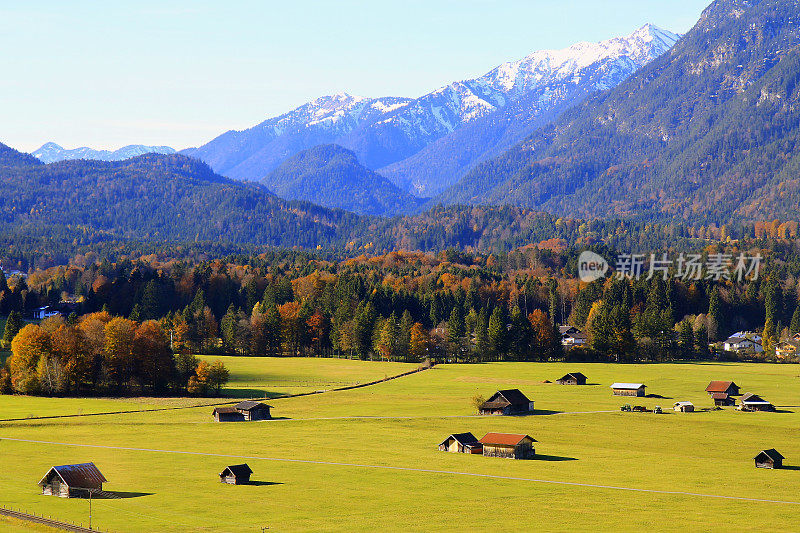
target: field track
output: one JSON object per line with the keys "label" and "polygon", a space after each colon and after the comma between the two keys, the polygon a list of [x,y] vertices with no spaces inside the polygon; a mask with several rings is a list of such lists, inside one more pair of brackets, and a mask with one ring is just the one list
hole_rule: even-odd
{"label": "field track", "polygon": [[[40,416],[0,419],[0,422],[10,422],[55,419],[88,417],[168,411],[202,408],[225,405],[232,405],[242,402],[242,397],[231,401],[207,403],[184,406],[161,407],[142,409],[111,411],[106,412]],[[266,401],[316,395],[332,392],[352,390],[366,387],[389,381],[417,373],[433,367],[420,367],[420,368],[399,374],[368,382],[325,390],[286,394],[270,398],[250,398],[251,400]]]}
{"label": "field track", "polygon": [[383,465],[336,462],[240,455],[185,451],[112,446],[104,445],[81,444],[0,437],[0,441],[4,440],[25,443],[75,447],[95,448],[152,453],[203,456],[296,463],[355,468],[378,469],[397,471],[463,476],[559,485],[621,491],[668,495],[673,495],[741,501],[745,502],[764,503],[786,505],[800,505],[800,501],[777,500],[688,492],[652,489],[551,480],[453,471],[430,469],[424,469]]}

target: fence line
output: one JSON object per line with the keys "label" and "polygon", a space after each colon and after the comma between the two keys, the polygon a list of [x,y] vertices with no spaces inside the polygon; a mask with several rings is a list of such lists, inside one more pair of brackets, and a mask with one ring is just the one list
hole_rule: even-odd
{"label": "fence line", "polygon": [[91,529],[75,524],[57,520],[47,517],[28,513],[0,506],[0,515],[45,525],[55,528],[78,533],[101,533],[97,528]]}

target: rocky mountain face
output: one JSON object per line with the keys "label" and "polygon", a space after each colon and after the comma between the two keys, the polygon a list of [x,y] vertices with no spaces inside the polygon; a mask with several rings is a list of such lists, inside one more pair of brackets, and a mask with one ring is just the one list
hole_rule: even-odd
{"label": "rocky mountain face", "polygon": [[735,216],[761,220],[794,215],[800,202],[800,4],[795,0],[717,0],[706,9],[697,25],[669,51],[608,92],[591,96],[501,156],[479,165],[436,200],[449,203],[511,204],[577,216],[635,216],[649,218],[681,218],[721,224]]}
{"label": "rocky mountain face", "polygon": [[[502,64],[479,78],[453,83],[416,99],[390,97],[373,99],[341,94],[322,97],[281,116],[269,119],[248,130],[227,132],[203,146],[182,152],[202,159],[220,173],[236,179],[260,180],[291,155],[315,145],[335,143],[353,151],[364,166],[374,170],[378,169],[402,188],[420,195],[431,195],[457,179],[452,174],[518,141],[530,132],[530,128],[545,122],[571,103],[591,92],[614,86],[633,72],[671,47],[677,36],[648,24],[628,36],[597,43],[579,43],[564,50],[536,52],[518,61]],[[454,153],[447,156],[464,162],[460,167],[441,170],[434,180],[423,180],[430,170],[420,161],[442,157],[438,150],[404,166],[399,163],[438,141],[452,135],[472,123],[477,124],[449,146],[458,145],[469,138],[468,155]],[[480,140],[493,139],[488,148]],[[505,113],[489,118],[502,109]]]}

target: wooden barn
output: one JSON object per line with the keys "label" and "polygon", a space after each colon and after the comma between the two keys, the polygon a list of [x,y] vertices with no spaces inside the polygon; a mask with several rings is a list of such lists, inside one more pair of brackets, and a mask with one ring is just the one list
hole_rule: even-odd
{"label": "wooden barn", "polygon": [[586,385],[587,380],[586,376],[579,372],[572,372],[574,373],[569,373],[564,376],[555,382],[562,385]]}
{"label": "wooden barn", "polygon": [[234,409],[241,413],[245,421],[267,420],[272,418],[270,412],[271,406],[260,402],[247,400],[249,401],[243,401],[235,405]]}
{"label": "wooden barn", "polygon": [[645,397],[645,390],[646,386],[644,384],[636,383],[615,383],[610,386],[611,387],[614,395],[621,396],[628,396]]}
{"label": "wooden barn", "polygon": [[517,389],[510,389],[508,390],[502,390],[498,391],[479,407],[479,413],[483,415],[508,415],[528,413],[534,410],[534,402],[528,399],[522,392]]}
{"label": "wooden barn", "polygon": [[716,392],[711,394],[711,397],[714,402],[715,406],[721,407],[730,406],[735,406],[735,399],[728,394],[724,392]]}
{"label": "wooden barn", "polygon": [[680,401],[674,403],[673,407],[674,411],[679,412],[694,412],[695,408],[692,402],[686,401]]}
{"label": "wooden barn", "polygon": [[247,464],[240,464],[236,465],[231,465],[226,467],[219,475],[221,484],[222,483],[237,485],[245,484],[249,483],[252,471]]}
{"label": "wooden barn", "polygon": [[487,433],[480,441],[483,447],[482,452],[484,456],[517,459],[528,459],[535,456],[535,452],[534,443],[538,441],[527,435],[519,434]]}
{"label": "wooden barn", "polygon": [[467,433],[452,434],[439,445],[438,450],[456,453],[461,453],[478,454],[482,453],[482,445],[472,433],[466,432]]}
{"label": "wooden barn", "polygon": [[734,382],[730,381],[711,381],[705,390],[710,396],[716,393],[723,393],[729,396],[736,396],[740,394],[738,386]]}
{"label": "wooden barn", "polygon": [[217,422],[229,422],[244,421],[244,415],[234,407],[226,406],[220,407],[215,407],[213,411],[213,416]]}
{"label": "wooden barn", "polygon": [[752,393],[748,393],[740,398],[740,404],[738,409],[742,411],[774,411],[775,407],[771,403]]}
{"label": "wooden barn", "polygon": [[767,450],[763,450],[754,457],[756,468],[777,469],[782,468],[782,462],[784,458],[776,449],[769,449]]}
{"label": "wooden barn", "polygon": [[68,498],[88,496],[89,492],[102,490],[102,483],[108,481],[92,462],[88,463],[55,466],[50,469],[39,482],[43,494]]}

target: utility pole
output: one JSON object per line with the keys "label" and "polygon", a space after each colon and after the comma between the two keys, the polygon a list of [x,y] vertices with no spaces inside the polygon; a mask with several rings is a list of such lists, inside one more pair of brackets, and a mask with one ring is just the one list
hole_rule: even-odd
{"label": "utility pole", "polygon": [[89,528],[91,531],[92,527],[92,497],[91,499],[92,494],[92,490],[90,489],[88,490],[89,496]]}

